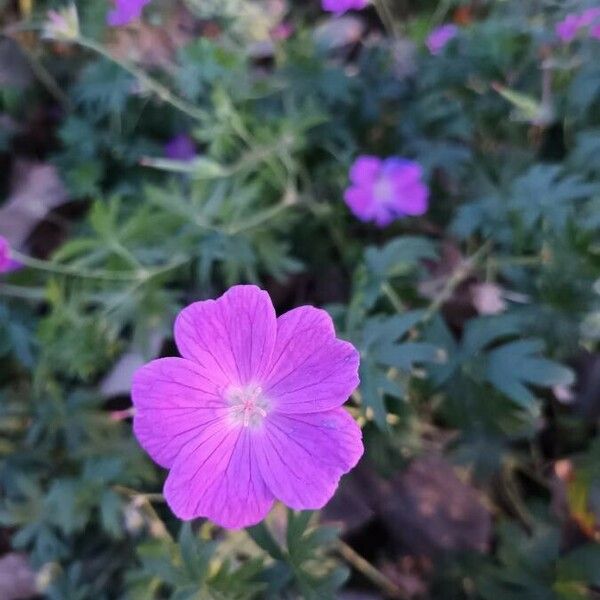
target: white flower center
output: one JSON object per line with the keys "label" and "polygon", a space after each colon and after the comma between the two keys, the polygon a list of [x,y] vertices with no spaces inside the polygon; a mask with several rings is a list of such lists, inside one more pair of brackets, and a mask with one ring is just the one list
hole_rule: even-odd
{"label": "white flower center", "polygon": [[388,178],[384,177],[380,177],[376,183],[374,187],[374,195],[376,200],[382,204],[386,204],[394,200],[394,187],[392,183]]}
{"label": "white flower center", "polygon": [[226,399],[230,405],[230,414],[233,421],[237,424],[241,424],[245,427],[256,427],[262,423],[263,419],[267,416],[267,412],[270,406],[268,401],[263,395],[262,387],[252,384],[244,388],[230,387],[226,393]]}

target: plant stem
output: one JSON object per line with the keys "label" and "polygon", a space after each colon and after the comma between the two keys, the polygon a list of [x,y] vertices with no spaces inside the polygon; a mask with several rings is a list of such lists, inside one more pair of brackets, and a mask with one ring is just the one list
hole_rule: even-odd
{"label": "plant stem", "polygon": [[155,95],[181,112],[197,120],[206,120],[208,116],[206,112],[200,108],[172,93],[169,88],[147,74],[145,71],[129,61],[121,59],[115,56],[102,45],[83,37],[78,37],[71,41],[102,56],[108,60],[116,64],[139,80],[146,88],[152,91]]}
{"label": "plant stem", "polygon": [[375,8],[382,22],[391,35],[396,36],[397,34],[395,27],[393,14],[390,11],[387,5],[386,0],[373,0]]}
{"label": "plant stem", "polygon": [[44,66],[35,56],[32,52],[23,45],[19,45],[19,48],[27,60],[30,67],[33,73],[40,82],[62,107],[66,109],[71,109],[71,104],[70,99],[50,73]]}
{"label": "plant stem", "polygon": [[0,284],[0,296],[5,296],[23,299],[26,300],[40,301],[45,299],[46,295],[45,291],[42,289],[25,287],[7,284]]}
{"label": "plant stem", "polygon": [[153,269],[148,269],[141,267],[134,271],[128,272],[109,271],[101,269],[84,269],[56,263],[35,258],[11,249],[11,257],[23,265],[34,269],[52,273],[88,279],[93,279],[105,281],[140,282],[145,282],[152,278],[178,268],[190,260],[190,257],[180,258],[167,265]]}
{"label": "plant stem", "polygon": [[350,546],[341,540],[338,540],[337,549],[342,558],[384,592],[388,597],[400,600],[410,600],[410,595],[370,563]]}
{"label": "plant stem", "polygon": [[442,306],[452,295],[456,289],[463,281],[469,277],[472,272],[473,267],[477,265],[488,252],[491,247],[491,242],[487,241],[476,252],[462,262],[447,281],[444,287],[440,292],[432,301],[425,312],[422,322],[428,322],[437,312]]}
{"label": "plant stem", "polygon": [[398,313],[402,313],[406,311],[406,308],[398,295],[388,282],[386,282],[381,285],[381,289],[388,299],[390,303]]}
{"label": "plant stem", "polygon": [[436,9],[431,18],[431,22],[435,25],[437,25],[445,19],[447,15],[451,8],[451,0],[442,0],[438,5]]}
{"label": "plant stem", "polygon": [[293,204],[293,201],[289,201],[288,194],[285,194],[282,200],[278,203],[256,214],[254,217],[247,220],[243,223],[231,225],[224,230],[225,234],[232,236],[242,233],[260,226],[269,221],[288,208]]}
{"label": "plant stem", "polygon": [[144,493],[128,487],[120,485],[114,485],[113,488],[115,492],[121,493],[128,496],[132,498],[142,498],[149,502],[159,502],[164,503],[165,501],[163,494],[159,493]]}

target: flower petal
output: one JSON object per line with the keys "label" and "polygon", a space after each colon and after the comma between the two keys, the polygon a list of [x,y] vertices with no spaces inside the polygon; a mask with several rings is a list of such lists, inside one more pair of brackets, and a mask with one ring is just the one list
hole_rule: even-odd
{"label": "flower petal", "polygon": [[267,417],[264,429],[255,432],[254,444],[257,462],[265,482],[273,495],[295,510],[320,509],[332,497],[341,476],[355,466],[363,453],[361,430],[348,412],[340,407],[334,410],[312,414],[288,415],[272,413]]}
{"label": "flower petal", "polygon": [[428,208],[429,190],[427,186],[421,182],[415,182],[415,183],[405,188],[404,195],[401,199],[396,208],[402,214],[413,216],[419,216],[425,214]]}
{"label": "flower petal", "polygon": [[190,520],[199,517],[206,517],[222,527],[236,529],[256,524],[264,518],[270,509],[274,500],[261,475],[252,452],[253,433],[249,428],[233,427],[225,420],[210,426],[203,431],[199,439],[189,442],[178,456],[164,486],[164,495],[168,504],[177,517],[184,520]]}
{"label": "flower petal", "polygon": [[277,323],[274,309],[268,293],[255,286],[244,285],[233,287],[218,299],[197,302],[184,309],[179,315],[175,324],[175,338],[179,351],[184,357],[197,362],[213,373],[214,380],[225,384],[245,385],[255,381],[260,381],[270,363],[276,337]]}
{"label": "flower petal", "polygon": [[367,155],[364,155],[357,158],[351,167],[349,176],[352,183],[359,186],[367,186],[373,184],[381,172],[383,162],[379,157]]}
{"label": "flower petal", "polygon": [[363,187],[353,186],[346,189],[344,193],[344,199],[347,205],[356,217],[363,221],[368,221],[372,219],[376,209],[373,189],[370,187]]}
{"label": "flower petal", "polygon": [[171,467],[178,453],[187,442],[196,438],[203,429],[221,417],[228,409],[217,386],[201,366],[191,361],[179,358],[163,358],[151,362],[141,368],[135,373],[132,388],[132,399],[136,409],[133,426],[134,432],[140,444],[157,463],[166,468]]}
{"label": "flower petal", "polygon": [[293,309],[277,319],[277,336],[271,369],[263,384],[264,394],[272,403],[274,411],[291,414],[325,411],[338,407],[346,401],[359,382],[358,373],[359,355],[356,349],[350,343],[336,339],[334,327],[331,318],[325,311],[308,306]]}

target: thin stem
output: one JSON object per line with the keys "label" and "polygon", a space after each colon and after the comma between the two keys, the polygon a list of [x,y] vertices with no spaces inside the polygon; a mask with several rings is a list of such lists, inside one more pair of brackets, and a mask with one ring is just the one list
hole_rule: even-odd
{"label": "thin stem", "polygon": [[391,598],[402,600],[410,600],[410,594],[401,588],[359,554],[350,546],[341,540],[338,540],[337,549],[342,558],[363,575],[383,591],[387,595]]}
{"label": "thin stem", "polygon": [[108,281],[135,281],[141,279],[139,271],[133,274],[128,273],[114,272],[103,270],[91,270],[59,264],[35,258],[11,249],[11,256],[17,261],[23,265],[38,270],[58,274],[90,279],[94,279]]}
{"label": "thin stem", "polygon": [[132,498],[142,498],[150,502],[157,502],[164,503],[165,501],[163,494],[159,493],[144,493],[128,487],[120,485],[114,485],[112,489],[117,492]]}
{"label": "thin stem", "polygon": [[69,97],[63,91],[60,86],[50,73],[34,55],[31,51],[27,49],[24,45],[20,45],[19,48],[27,60],[32,71],[40,82],[62,107],[67,109],[71,108],[71,103]]}
{"label": "thin stem", "polygon": [[0,284],[0,296],[5,296],[23,299],[26,300],[32,300],[37,301],[45,299],[46,295],[45,291],[42,289],[25,287],[7,284]]}
{"label": "thin stem", "polygon": [[458,286],[469,277],[472,272],[473,267],[477,265],[488,252],[492,243],[488,241],[481,246],[475,253],[461,263],[447,281],[444,287],[441,291],[432,301],[425,312],[422,322],[427,322],[433,317],[442,306],[452,295]]}
{"label": "thin stem", "polygon": [[198,168],[198,160],[194,161],[185,162],[160,158],[144,157],[139,162],[143,166],[167,172],[187,174],[196,179],[217,179],[228,178],[239,172],[253,169],[258,165],[287,150],[291,147],[293,141],[285,136],[276,143],[268,146],[257,146],[253,149],[243,154],[240,158],[230,165],[221,165],[217,163],[214,164],[215,168],[213,172],[202,173],[201,175],[197,174]]}
{"label": "thin stem", "polygon": [[388,299],[395,310],[399,313],[405,312],[406,308],[403,303],[399,296],[391,286],[389,283],[385,282],[381,286],[382,291]]}
{"label": "thin stem", "polygon": [[534,256],[503,257],[491,257],[488,262],[495,267],[508,266],[535,266],[546,263],[548,261],[543,257],[539,256]]}
{"label": "thin stem", "polygon": [[533,520],[524,503],[519,494],[518,487],[513,475],[513,466],[507,462],[502,469],[501,474],[501,479],[504,485],[503,489],[506,498],[509,502],[516,516],[527,530],[531,532],[533,529]]}
{"label": "thin stem", "polygon": [[224,230],[224,234],[233,236],[246,231],[253,229],[262,225],[269,221],[290,207],[292,204],[286,195],[279,203],[256,214],[254,218],[249,219],[240,224],[233,224]]}
{"label": "thin stem", "polygon": [[140,509],[144,513],[150,524],[150,533],[155,537],[169,540],[170,542],[174,542],[172,537],[167,528],[152,505],[152,501],[157,501],[164,502],[164,498],[162,494],[145,494],[124,486],[114,485],[113,490],[130,498],[134,504],[138,505]]}
{"label": "thin stem", "polygon": [[190,260],[189,257],[179,259],[167,265],[153,269],[139,268],[131,273],[112,271],[97,269],[92,270],[69,266],[39,259],[26,255],[11,249],[11,257],[25,266],[42,271],[87,279],[93,279],[105,281],[140,282],[145,282],[152,278],[178,268]]}
{"label": "thin stem", "polygon": [[387,5],[385,0],[374,0],[374,5],[377,12],[385,28],[388,30],[391,35],[396,35],[395,25],[394,22],[394,18]]}
{"label": "thin stem", "polygon": [[451,0],[443,0],[437,5],[436,9],[431,18],[431,22],[436,25],[443,21],[446,17],[451,8]]}
{"label": "thin stem", "polygon": [[130,62],[122,59],[115,56],[108,50],[104,46],[86,38],[78,37],[71,41],[102,56],[108,60],[113,62],[132,75],[142,83],[146,88],[150,90],[163,101],[169,104],[181,112],[197,120],[205,120],[208,116],[206,112],[193,104],[179,97],[171,92],[169,88],[150,76],[142,69]]}
{"label": "thin stem", "polygon": [[[245,142],[251,150],[258,146],[251,134],[245,126],[242,121],[235,118],[231,118],[230,125],[235,133],[239,136],[241,140]],[[266,155],[263,160],[271,169],[275,178],[277,178],[282,186],[285,186],[287,182],[285,177],[289,176],[289,170],[286,164],[282,162],[285,172],[282,172],[280,166],[274,156]]]}

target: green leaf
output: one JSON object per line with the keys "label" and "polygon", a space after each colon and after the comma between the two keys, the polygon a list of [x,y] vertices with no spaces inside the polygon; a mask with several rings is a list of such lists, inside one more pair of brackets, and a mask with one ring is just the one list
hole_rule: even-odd
{"label": "green leaf", "polygon": [[178,540],[182,558],[187,575],[191,581],[200,584],[207,578],[210,561],[216,549],[216,543],[201,540],[193,533],[190,522],[182,524]]}
{"label": "green leaf", "polygon": [[525,408],[531,408],[536,399],[527,387],[527,384],[548,387],[556,385],[570,385],[574,380],[574,375],[571,370],[553,361],[536,356],[545,348],[543,342],[536,340],[521,340],[508,343],[488,353],[486,376],[491,383],[515,402]]}
{"label": "green leaf", "polygon": [[409,342],[401,344],[395,344],[381,345],[377,347],[374,353],[375,358],[378,363],[387,366],[407,371],[411,369],[414,364],[436,362],[443,362],[443,353],[441,353],[439,348],[431,344],[422,342]]}
{"label": "green leaf", "polygon": [[564,582],[579,582],[588,586],[600,586],[600,544],[596,543],[589,543],[574,550],[559,560],[557,568],[559,581]]}
{"label": "green leaf", "polygon": [[288,519],[286,535],[287,544],[290,555],[294,556],[297,548],[303,545],[301,539],[307,528],[311,519],[314,514],[312,511],[305,511],[295,512],[291,510],[288,510]]}
{"label": "green leaf", "polygon": [[461,345],[463,355],[470,356],[477,354],[483,350],[492,343],[497,341],[502,338],[513,337],[519,334],[523,326],[523,319],[517,315],[506,314],[499,316],[474,318],[468,321]]}
{"label": "green leaf", "polygon": [[[361,384],[360,389],[361,393],[362,405],[364,410],[370,409],[372,411],[374,420],[380,429],[384,430],[388,430],[387,415],[387,410],[385,405],[384,396],[388,390],[389,382],[387,378],[373,362],[364,358],[361,362],[359,372]],[[398,395],[401,390],[397,389]]]}
{"label": "green leaf", "polygon": [[284,560],[284,553],[272,535],[264,521],[257,525],[246,529],[247,532],[255,543],[272,557],[278,560]]}

